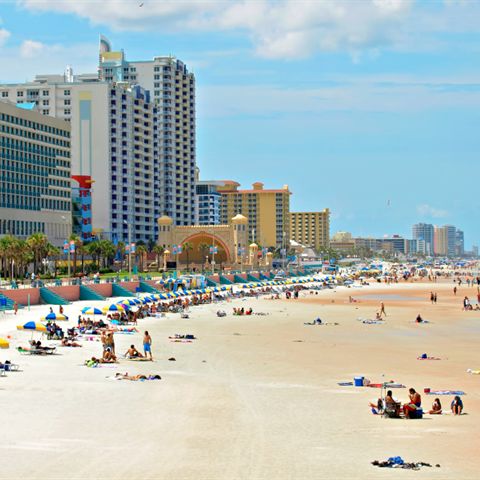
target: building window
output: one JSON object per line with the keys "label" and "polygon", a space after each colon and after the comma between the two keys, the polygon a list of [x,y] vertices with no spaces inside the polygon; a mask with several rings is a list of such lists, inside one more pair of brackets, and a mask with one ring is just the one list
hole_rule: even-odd
{"label": "building window", "polygon": [[64,101],[64,105],[68,106],[71,105],[71,100],[69,99],[65,99]]}
{"label": "building window", "polygon": [[43,106],[49,106],[49,100],[43,100],[42,103]]}
{"label": "building window", "polygon": [[3,91],[2,93],[2,97],[8,97],[8,91]]}
{"label": "building window", "polygon": [[49,109],[46,109],[42,110],[42,113],[45,115],[49,115]]}
{"label": "building window", "polygon": [[64,90],[64,95],[66,96],[70,96],[70,90]]}
{"label": "building window", "polygon": [[64,112],[65,115],[69,115],[71,114],[71,110],[69,109],[65,109]]}
{"label": "building window", "polygon": [[17,97],[22,97],[24,96],[24,92],[22,91],[17,91]]}

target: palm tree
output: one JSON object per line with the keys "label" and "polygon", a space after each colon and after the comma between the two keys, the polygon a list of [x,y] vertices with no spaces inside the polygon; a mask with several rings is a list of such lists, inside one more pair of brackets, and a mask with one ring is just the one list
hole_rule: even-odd
{"label": "palm tree", "polygon": [[111,264],[111,260],[114,258],[116,250],[114,244],[109,240],[100,240],[99,245],[100,243],[99,247],[101,254],[103,258],[103,264],[105,268],[109,266]]}
{"label": "palm tree", "polygon": [[116,248],[117,254],[120,259],[121,264],[120,267],[120,271],[124,270],[123,269],[124,263],[124,259],[126,248],[125,242],[121,241],[120,240],[117,244]]}
{"label": "palm tree", "polygon": [[10,250],[11,250],[11,245],[14,239],[13,235],[6,235],[0,238],[0,268],[1,276],[6,277],[8,276],[8,268],[7,264]]}
{"label": "palm tree", "polygon": [[78,251],[83,243],[80,237],[76,234],[72,234],[71,236],[70,234],[69,241],[73,241],[75,246],[75,249],[73,253],[73,275],[74,277],[76,273],[77,263],[77,259]]}
{"label": "palm tree", "polygon": [[138,245],[138,243],[137,242],[136,249],[136,256],[138,257],[139,261],[139,269],[142,273],[144,269],[144,259],[147,252],[147,247],[143,244]]}
{"label": "palm tree", "polygon": [[203,242],[198,245],[198,250],[200,253],[202,257],[202,259],[206,257],[208,252],[209,252],[210,245],[207,243]]}
{"label": "palm tree", "polygon": [[100,242],[99,243],[98,239],[87,244],[85,250],[86,248],[86,253],[92,257],[93,263],[94,264],[95,264],[98,258],[99,261],[101,253]]}
{"label": "palm tree", "polygon": [[193,246],[192,243],[187,241],[183,243],[182,247],[185,252],[187,261],[187,271],[190,262],[189,261],[189,252],[193,250]]}
{"label": "palm tree", "polygon": [[27,243],[32,251],[33,255],[34,273],[37,274],[38,266],[42,258],[44,258],[47,250],[48,240],[45,234],[40,232],[38,232],[33,234],[27,239]]}
{"label": "palm tree", "polygon": [[160,271],[161,265],[161,258],[165,250],[165,249],[163,246],[159,245],[155,245],[152,249],[152,251],[156,254],[157,266],[157,270]]}
{"label": "palm tree", "polygon": [[54,262],[54,274],[56,278],[57,272],[57,262],[58,258],[61,254],[61,252],[60,248],[56,247],[48,242],[46,253],[46,256],[49,257],[53,258]]}

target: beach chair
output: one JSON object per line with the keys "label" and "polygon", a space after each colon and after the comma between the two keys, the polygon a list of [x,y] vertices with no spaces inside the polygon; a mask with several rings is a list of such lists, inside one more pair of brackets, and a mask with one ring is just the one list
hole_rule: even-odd
{"label": "beach chair", "polygon": [[401,403],[395,403],[393,404],[389,403],[391,404],[386,404],[383,411],[383,416],[386,418],[400,418],[401,407]]}

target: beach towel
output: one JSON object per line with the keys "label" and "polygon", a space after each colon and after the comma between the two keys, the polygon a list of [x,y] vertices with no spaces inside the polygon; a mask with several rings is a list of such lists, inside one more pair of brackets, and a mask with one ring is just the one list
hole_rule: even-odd
{"label": "beach towel", "polygon": [[462,395],[466,395],[466,393],[462,391],[448,390],[432,390],[428,392],[427,391],[427,395],[452,395],[456,396],[456,395],[460,396]]}
{"label": "beach towel", "polygon": [[365,385],[366,387],[377,388],[383,388],[381,387],[390,388],[406,388],[406,386],[402,384],[398,383],[395,383],[391,382],[393,383],[387,383],[383,384],[379,383],[371,383],[367,385]]}
{"label": "beach towel", "polygon": [[441,358],[437,357],[427,357],[421,356],[416,358],[418,359],[416,360],[441,360]]}
{"label": "beach towel", "polygon": [[126,360],[133,361],[153,361],[149,358],[143,357],[137,357],[129,358],[125,357]]}
{"label": "beach towel", "polygon": [[341,386],[353,386],[353,382],[338,382],[338,385]]}
{"label": "beach towel", "polygon": [[467,369],[467,373],[468,373],[476,375],[480,375],[480,370],[477,370]]}

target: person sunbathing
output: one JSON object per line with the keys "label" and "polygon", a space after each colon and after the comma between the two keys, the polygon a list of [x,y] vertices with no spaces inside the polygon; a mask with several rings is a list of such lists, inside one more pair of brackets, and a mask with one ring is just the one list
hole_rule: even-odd
{"label": "person sunbathing", "polygon": [[132,344],[125,354],[125,357],[128,358],[144,358],[142,354],[137,350],[133,344]]}
{"label": "person sunbathing", "polygon": [[451,404],[451,410],[454,415],[459,415],[462,413],[463,409],[463,403],[460,397],[461,396],[455,396],[454,399]]}
{"label": "person sunbathing", "polygon": [[442,414],[442,407],[439,398],[435,398],[435,399],[432,405],[432,409],[429,412],[429,414]]}
{"label": "person sunbathing", "polygon": [[120,380],[140,381],[149,380],[160,380],[161,376],[157,374],[148,375],[148,376],[140,374],[136,375],[128,375],[128,372],[124,374],[118,372],[118,373],[115,374],[115,379]]}
{"label": "person sunbathing", "polygon": [[66,338],[63,338],[61,342],[61,345],[67,347],[81,347],[83,346],[74,341],[67,340]]}

